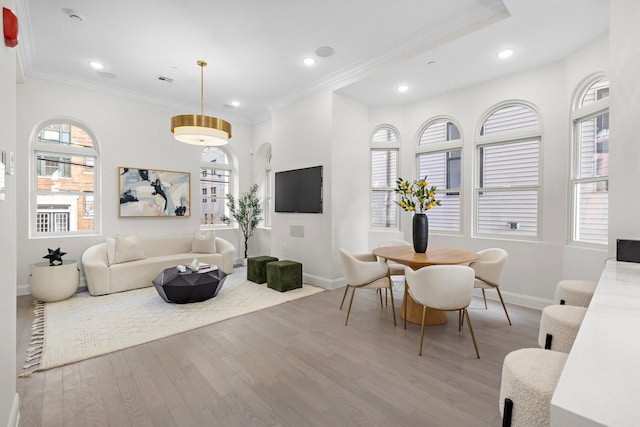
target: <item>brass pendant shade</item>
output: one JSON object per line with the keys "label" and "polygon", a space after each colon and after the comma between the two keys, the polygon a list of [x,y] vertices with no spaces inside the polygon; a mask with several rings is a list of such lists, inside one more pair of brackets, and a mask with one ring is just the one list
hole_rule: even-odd
{"label": "brass pendant shade", "polygon": [[227,144],[232,135],[230,122],[214,117],[204,115],[204,98],[203,69],[208,64],[204,61],[200,60],[196,63],[201,67],[201,114],[189,114],[174,116],[171,120],[171,131],[178,141],[194,145],[207,146],[218,146]]}

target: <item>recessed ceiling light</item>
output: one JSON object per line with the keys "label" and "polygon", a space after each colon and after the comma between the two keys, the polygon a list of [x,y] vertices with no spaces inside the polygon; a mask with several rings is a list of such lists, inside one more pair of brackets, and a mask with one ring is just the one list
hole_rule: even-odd
{"label": "recessed ceiling light", "polygon": [[397,91],[402,93],[407,92],[409,88],[408,86],[403,84],[404,85],[400,85],[397,87]]}
{"label": "recessed ceiling light", "polygon": [[233,107],[237,107],[240,106],[240,102],[236,100],[235,100],[231,102],[231,104]]}
{"label": "recessed ceiling light", "polygon": [[314,58],[308,57],[309,58],[305,58],[303,62],[304,62],[305,65],[310,66],[314,65],[316,61]]}
{"label": "recessed ceiling light", "polygon": [[104,68],[104,65],[102,63],[95,61],[89,61],[89,65],[94,68],[94,69],[99,70]]}
{"label": "recessed ceiling light", "polygon": [[511,57],[514,53],[515,52],[514,49],[505,49],[497,53],[497,56],[502,59],[505,59]]}

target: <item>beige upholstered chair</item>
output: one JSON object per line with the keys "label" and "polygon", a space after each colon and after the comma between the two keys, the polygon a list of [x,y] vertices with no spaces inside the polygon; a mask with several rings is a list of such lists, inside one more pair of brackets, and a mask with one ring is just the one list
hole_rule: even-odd
{"label": "beige upholstered chair", "polygon": [[458,311],[458,328],[460,332],[463,321],[463,316],[466,317],[467,324],[472,338],[477,358],[480,358],[477,345],[468,313],[467,308],[472,298],[474,283],[474,272],[470,267],[459,265],[436,265],[421,268],[415,271],[406,266],[405,277],[409,293],[414,300],[423,307],[419,355],[422,354],[426,308],[448,311]]}
{"label": "beige upholstered chair", "polygon": [[[405,265],[392,261],[381,258],[386,261],[389,267],[390,276],[404,276]],[[412,246],[412,244],[406,241],[400,240],[388,240],[380,243],[378,247],[401,246]],[[387,303],[387,292],[385,288],[385,303]],[[382,298],[381,290],[379,290],[380,298]]]}
{"label": "beige upholstered chair", "polygon": [[345,278],[347,283],[340,307],[342,309],[349,288],[353,288],[350,300],[347,315],[345,322],[345,327],[348,323],[349,317],[356,289],[362,288],[367,289],[377,289],[388,288],[390,293],[394,324],[396,326],[396,321],[392,282],[390,278],[388,265],[383,261],[379,261],[372,253],[362,254],[354,254],[342,248],[340,252]]}
{"label": "beige upholstered chair", "polygon": [[499,288],[502,279],[504,268],[508,255],[505,250],[498,248],[491,248],[479,251],[480,259],[471,263],[470,266],[475,272],[475,277],[474,288],[482,288],[483,299],[486,310],[487,308],[485,289],[496,289],[509,324],[512,324],[505,304]]}

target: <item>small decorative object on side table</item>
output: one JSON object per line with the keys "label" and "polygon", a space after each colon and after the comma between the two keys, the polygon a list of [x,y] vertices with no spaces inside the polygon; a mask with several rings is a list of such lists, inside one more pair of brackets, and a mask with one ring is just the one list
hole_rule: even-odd
{"label": "small decorative object on side table", "polygon": [[30,277],[31,295],[36,299],[45,302],[56,302],[71,297],[78,289],[80,276],[78,265],[76,260],[68,260],[63,264],[50,264],[55,260],[50,258],[51,262],[44,262],[33,264]]}

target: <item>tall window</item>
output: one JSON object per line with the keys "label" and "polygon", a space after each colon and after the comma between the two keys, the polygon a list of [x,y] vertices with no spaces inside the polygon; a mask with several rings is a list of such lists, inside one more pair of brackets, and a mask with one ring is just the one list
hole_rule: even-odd
{"label": "tall window", "polygon": [[478,168],[476,195],[476,234],[481,235],[489,235],[506,237],[529,238],[538,237],[539,224],[540,186],[540,158],[541,128],[537,113],[530,107],[521,103],[502,104],[489,113],[481,128],[476,144]]}
{"label": "tall window", "polygon": [[397,228],[398,212],[398,207],[395,203],[396,198],[394,190],[398,173],[398,162],[399,144],[397,132],[392,128],[388,126],[380,126],[374,133],[371,142],[371,197],[370,223],[372,227]]}
{"label": "tall window", "polygon": [[426,176],[430,185],[435,185],[438,189],[436,197],[441,201],[441,205],[435,209],[431,209],[428,214],[430,229],[440,231],[457,232],[461,231],[461,211],[460,207],[461,195],[461,163],[462,141],[459,129],[452,121],[446,118],[437,118],[431,120],[424,125],[419,135],[418,145],[416,157],[417,165],[417,177],[422,178]]}
{"label": "tall window", "polygon": [[601,244],[608,244],[608,167],[609,145],[609,81],[603,76],[590,81],[583,90],[578,91],[573,107],[572,117],[573,121],[574,155],[572,171],[573,223],[572,240],[578,242]]}
{"label": "tall window", "polygon": [[205,147],[202,152],[201,156],[200,179],[200,186],[202,196],[200,210],[200,223],[203,227],[225,224],[228,219],[229,211],[227,205],[227,196],[230,190],[230,180],[232,168],[226,153],[221,148]]}
{"label": "tall window", "polygon": [[98,163],[98,150],[93,138],[88,131],[74,124],[64,121],[48,122],[38,131],[32,145],[32,157],[34,189],[31,200],[31,236],[37,236],[94,233],[98,228],[98,197],[95,192],[97,175],[96,170]]}

